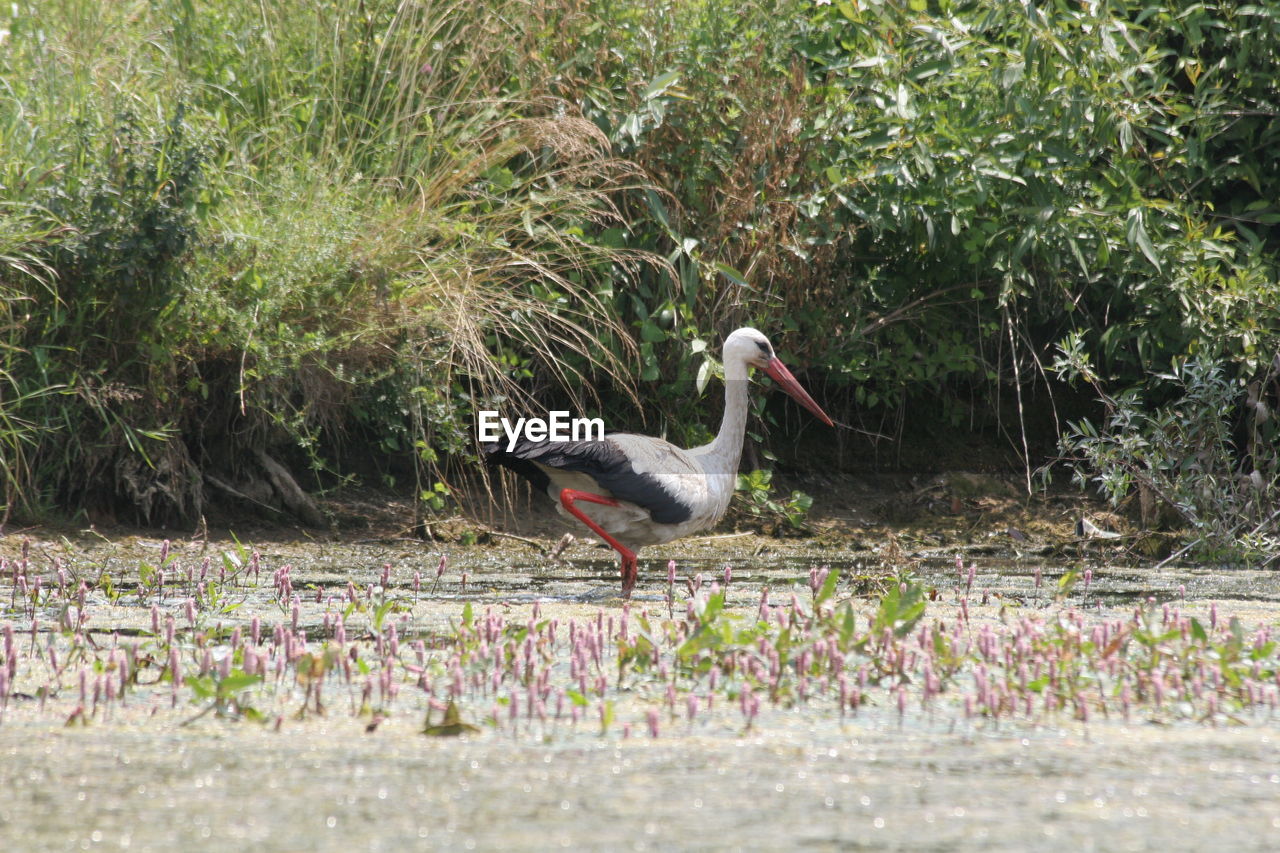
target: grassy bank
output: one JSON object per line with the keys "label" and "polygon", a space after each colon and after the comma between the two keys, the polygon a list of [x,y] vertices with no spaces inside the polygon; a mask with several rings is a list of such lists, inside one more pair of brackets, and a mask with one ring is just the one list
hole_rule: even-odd
{"label": "grassy bank", "polygon": [[616,277],[645,260],[641,254],[598,238],[618,218],[615,197],[640,182],[635,169],[614,158],[603,135],[564,104],[510,90],[508,21],[521,4],[489,4],[483,13],[455,4],[281,4],[101,3],[71,1],[20,9],[8,23],[3,132],[6,207],[4,360],[5,496],[8,507],[101,507],[151,523],[198,518],[207,469],[238,478],[247,451],[286,448],[295,467],[341,477],[353,445],[430,463],[465,446],[465,409],[474,398],[520,390],[511,380],[522,375],[573,385],[582,369],[617,374],[629,343],[601,300]]}

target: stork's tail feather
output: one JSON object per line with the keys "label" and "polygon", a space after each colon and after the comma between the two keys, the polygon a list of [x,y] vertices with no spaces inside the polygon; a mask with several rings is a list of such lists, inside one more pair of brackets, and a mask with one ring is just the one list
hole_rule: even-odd
{"label": "stork's tail feather", "polygon": [[518,452],[509,452],[501,442],[493,442],[480,445],[487,465],[491,467],[500,466],[512,471],[529,482],[539,491],[546,491],[550,483],[550,479],[546,473],[531,461],[518,455]]}

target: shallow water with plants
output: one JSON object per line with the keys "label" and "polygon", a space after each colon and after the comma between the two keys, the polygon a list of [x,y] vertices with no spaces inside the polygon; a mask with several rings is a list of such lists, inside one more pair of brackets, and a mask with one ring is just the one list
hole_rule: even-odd
{"label": "shallow water with plants", "polygon": [[1008,554],[855,551],[809,542],[778,545],[765,555],[731,537],[654,551],[631,602],[618,598],[615,563],[580,549],[558,564],[513,547],[487,548],[405,541],[262,543],[19,539],[3,542],[0,761],[0,833],[30,849],[201,849],[592,848],[1179,849],[1192,837],[1261,851],[1280,829],[1280,585],[1268,572],[1110,566],[1085,554],[1053,565]]}
{"label": "shallow water with plants", "polygon": [[[12,0],[0,15],[0,849],[698,848],[1273,849],[1280,834],[1280,590],[1280,174],[1266,153],[1279,147],[1280,13],[1269,4],[811,2],[807,0],[360,0],[132,0]],[[746,323],[766,332],[837,429],[816,428],[763,389],[752,398],[735,523],[794,540],[715,535],[648,552],[635,597],[623,602],[612,554],[577,547],[556,563],[545,546],[467,529],[470,547],[392,538],[323,538],[395,514],[395,528],[450,540],[450,523],[523,495],[479,476],[475,410],[530,416],[562,409],[693,447],[709,439],[725,335]],[[49,521],[201,530],[251,523],[306,526],[315,538],[176,541],[14,528]],[[1033,481],[1073,479],[1109,499],[1113,512],[1088,519]],[[1093,540],[1046,546],[1045,527],[1076,524]],[[361,510],[321,504],[366,489]]]}

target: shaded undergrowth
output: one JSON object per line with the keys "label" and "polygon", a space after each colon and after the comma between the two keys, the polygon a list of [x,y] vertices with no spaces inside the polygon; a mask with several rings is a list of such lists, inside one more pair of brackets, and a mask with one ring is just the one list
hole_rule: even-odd
{"label": "shaded undergrowth", "polygon": [[882,594],[851,597],[838,572],[816,568],[788,589],[762,589],[754,605],[729,604],[733,575],[681,578],[670,564],[664,600],[623,604],[580,616],[551,616],[539,605],[462,603],[453,620],[440,618],[439,597],[465,593],[467,575],[454,579],[443,556],[433,570],[396,573],[390,565],[339,584],[295,584],[291,565],[268,566],[256,551],[243,547],[188,563],[165,545],[156,560],[122,567],[33,560],[27,549],[13,560],[0,559],[0,722],[20,716],[69,725],[103,725],[145,714],[175,724],[211,725],[215,718],[282,725],[320,716],[358,721],[372,732],[388,719],[408,719],[427,736],[469,734],[547,740],[584,735],[723,734],[768,729],[777,712],[798,712],[810,726],[866,721],[937,725],[1052,724],[1109,719],[1219,724],[1274,723],[1280,710],[1280,656],[1272,625],[1250,626],[1216,612],[1149,600],[1126,613],[1099,616],[1065,603],[1004,602],[997,612],[970,617],[972,572],[962,565],[955,589],[929,588],[909,577],[886,578]]}

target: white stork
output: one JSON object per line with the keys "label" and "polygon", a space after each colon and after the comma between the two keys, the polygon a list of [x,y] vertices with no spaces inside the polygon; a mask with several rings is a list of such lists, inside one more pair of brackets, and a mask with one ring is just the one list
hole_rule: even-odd
{"label": "white stork", "polygon": [[[488,461],[511,469],[551,496],[561,514],[574,516],[620,553],[623,595],[629,597],[638,575],[636,548],[673,540],[717,524],[728,508],[735,486],[748,412],[748,368],[761,368],[795,399],[830,427],[835,425],[776,356],[768,339],[754,328],[741,328],[732,333],[724,343],[725,407],[720,429],[712,443],[685,451],[659,438],[627,433],[611,433],[601,440],[563,442],[518,440],[508,449],[502,441],[484,446]],[[584,510],[575,504],[579,501],[592,505]]]}

